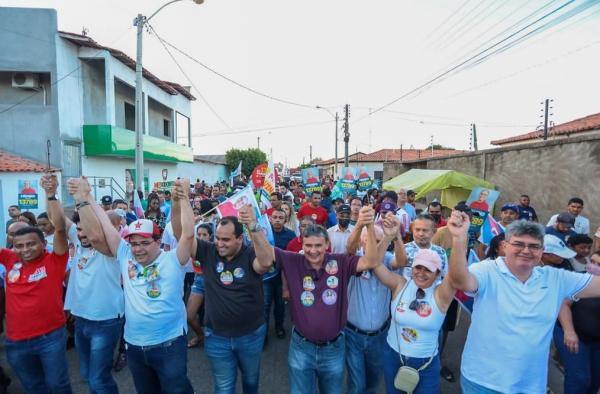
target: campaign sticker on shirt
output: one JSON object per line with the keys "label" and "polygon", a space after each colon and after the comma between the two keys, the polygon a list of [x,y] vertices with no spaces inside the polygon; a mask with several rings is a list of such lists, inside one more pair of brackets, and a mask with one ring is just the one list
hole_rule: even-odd
{"label": "campaign sticker on shirt", "polygon": [[149,297],[152,298],[156,298],[160,296],[161,294],[160,286],[155,282],[150,282],[149,284],[146,292]]}
{"label": "campaign sticker on shirt", "polygon": [[337,299],[337,294],[334,290],[330,289],[326,289],[322,294],[322,298],[323,302],[327,305],[333,305],[336,303]]}
{"label": "campaign sticker on shirt", "polygon": [[238,279],[240,279],[244,277],[245,272],[243,268],[239,267],[237,268],[235,268],[235,270],[233,272],[234,277]]}
{"label": "campaign sticker on shirt", "polygon": [[401,302],[397,304],[396,311],[400,313],[404,313],[405,312],[407,307],[407,303],[403,302]]}
{"label": "campaign sticker on shirt", "polygon": [[338,271],[338,265],[336,260],[331,260],[327,262],[325,269],[326,272],[331,275],[335,275]]}
{"label": "campaign sticker on shirt", "polygon": [[132,260],[128,260],[128,275],[130,279],[135,279],[133,278],[137,277],[138,271],[138,269],[136,265]]}
{"label": "campaign sticker on shirt", "polygon": [[413,343],[417,340],[418,336],[418,332],[414,329],[412,328],[404,327],[403,326],[401,335],[404,340],[405,341],[409,343]]}
{"label": "campaign sticker on shirt", "polygon": [[327,279],[327,286],[332,289],[334,289],[338,287],[338,278],[335,276],[329,276]]}
{"label": "campaign sticker on shirt", "polygon": [[430,316],[432,312],[432,309],[428,302],[424,301],[420,301],[418,306],[416,310],[416,312],[419,316],[424,318]]}
{"label": "campaign sticker on shirt", "polygon": [[303,289],[306,291],[311,291],[315,289],[315,285],[313,280],[312,277],[308,276],[305,276],[303,279]]}
{"label": "campaign sticker on shirt", "polygon": [[312,215],[311,213],[311,218],[316,221],[318,217],[317,214],[313,213]]}
{"label": "campaign sticker on shirt", "polygon": [[216,271],[219,273],[222,273],[224,269],[224,264],[223,262],[219,262],[216,267]]}
{"label": "campaign sticker on shirt", "polygon": [[220,274],[220,280],[223,284],[228,285],[232,283],[233,281],[233,276],[231,272],[229,271],[225,271]]}
{"label": "campaign sticker on shirt", "polygon": [[12,269],[8,272],[7,277],[8,281],[11,283],[15,283],[20,277],[20,270],[22,266],[22,263],[15,263]]}
{"label": "campaign sticker on shirt", "polygon": [[367,280],[371,278],[371,274],[372,275],[370,270],[364,270],[361,275],[361,279]]}
{"label": "campaign sticker on shirt", "polygon": [[309,307],[313,305],[315,300],[314,294],[312,292],[308,291],[304,291],[301,295],[301,300],[302,304],[306,307]]}

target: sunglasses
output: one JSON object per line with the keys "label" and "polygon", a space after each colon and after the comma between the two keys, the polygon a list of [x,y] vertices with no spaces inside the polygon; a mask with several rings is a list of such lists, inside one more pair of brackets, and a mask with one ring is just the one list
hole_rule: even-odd
{"label": "sunglasses", "polygon": [[418,308],[420,304],[420,300],[424,299],[426,294],[424,290],[420,288],[418,288],[416,292],[416,294],[415,298],[410,304],[408,308],[411,310],[416,311]]}

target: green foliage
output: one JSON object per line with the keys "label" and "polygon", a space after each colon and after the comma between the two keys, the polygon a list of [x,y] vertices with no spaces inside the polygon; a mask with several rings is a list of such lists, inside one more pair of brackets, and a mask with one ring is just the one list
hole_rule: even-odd
{"label": "green foliage", "polygon": [[[456,149],[452,147],[448,147],[438,144],[433,144],[433,148],[435,150],[454,150]],[[431,150],[432,148],[432,146],[430,145],[424,149],[429,150]]]}
{"label": "green foliage", "polygon": [[250,149],[244,149],[244,150],[232,148],[225,153],[225,161],[231,172],[237,167],[240,161],[242,161],[242,174],[248,177],[257,165],[267,162],[267,157],[265,153],[259,149],[254,148]]}

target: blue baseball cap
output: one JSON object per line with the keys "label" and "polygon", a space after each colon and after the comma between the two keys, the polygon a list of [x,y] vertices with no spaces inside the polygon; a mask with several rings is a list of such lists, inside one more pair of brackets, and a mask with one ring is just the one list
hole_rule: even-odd
{"label": "blue baseball cap", "polygon": [[506,203],[508,204],[504,204],[501,209],[502,212],[506,210],[512,210],[516,213],[519,213],[519,210],[517,205],[512,203]]}

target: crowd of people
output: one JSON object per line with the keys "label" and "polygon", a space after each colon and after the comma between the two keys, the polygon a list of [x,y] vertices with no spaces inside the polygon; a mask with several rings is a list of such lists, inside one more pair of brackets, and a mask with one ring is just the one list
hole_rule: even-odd
{"label": "crowd of people", "polygon": [[[258,393],[262,352],[270,338],[270,313],[275,340],[289,337],[288,364],[289,390],[293,393],[376,393],[383,379],[386,393],[440,393],[441,379],[459,380],[463,393],[546,393],[550,352],[565,372],[564,393],[597,393],[600,387],[600,229],[591,235],[589,220],[582,215],[584,201],[575,197],[543,227],[527,195],[500,207],[497,222],[502,232],[486,243],[480,234],[471,235],[473,208],[464,201],[451,208],[434,201],[417,206],[413,190],[377,190],[332,198],[332,185],[325,179],[322,190],[307,194],[300,183],[282,182],[270,196],[270,207],[260,207],[269,218],[270,232],[263,229],[252,205],[241,207],[236,216],[218,217],[216,207],[243,186],[177,179],[172,190],[157,190],[141,198],[144,215],[136,216],[133,195],[124,200],[104,196],[97,202],[85,177],[70,179],[65,186],[77,205],[68,219],[57,196],[58,177],[47,173],[39,182],[46,195],[46,211],[37,217],[12,205],[8,211],[6,248],[0,249],[0,264],[6,320],[5,344],[8,363],[28,393],[71,393],[67,356],[68,337],[73,337],[80,374],[92,393],[118,393],[113,371],[128,365],[137,393],[234,393],[239,374],[244,393]],[[450,370],[442,360],[448,334],[454,330],[464,297],[472,299],[471,320],[459,372]],[[202,346],[211,368],[213,387],[193,387],[188,377],[187,348]],[[286,332],[285,312],[290,312],[292,328]],[[2,371],[0,385],[5,388],[11,381]]]}

